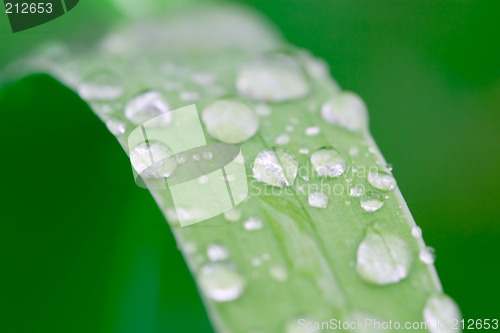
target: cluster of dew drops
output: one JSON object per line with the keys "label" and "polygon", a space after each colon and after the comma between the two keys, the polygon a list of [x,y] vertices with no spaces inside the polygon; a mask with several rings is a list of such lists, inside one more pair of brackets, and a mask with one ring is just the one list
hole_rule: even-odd
{"label": "cluster of dew drops", "polygon": [[[252,59],[240,68],[236,76],[235,88],[241,98],[218,98],[203,109],[201,116],[206,130],[214,138],[225,143],[240,144],[255,136],[259,129],[259,117],[267,117],[271,112],[271,104],[302,99],[310,93],[310,78],[326,79],[329,75],[324,63],[310,57],[296,58],[286,54],[272,53]],[[405,241],[396,235],[370,227],[357,249],[356,271],[363,280],[376,285],[387,285],[399,282],[408,276],[412,261],[411,251]],[[228,302],[237,300],[245,292],[246,280],[229,261],[230,253],[224,245],[214,243],[207,246],[206,255],[210,261],[199,270],[199,283],[206,296],[216,302]],[[252,167],[252,175],[255,180],[266,185],[280,188],[292,186],[297,178],[299,164],[294,154],[280,147],[264,150],[257,154]],[[322,118],[326,125],[339,126],[353,132],[366,130],[367,122],[366,107],[361,99],[353,93],[338,91],[319,107]],[[121,136],[127,133],[127,123],[138,125],[152,118],[167,113],[170,109],[169,103],[160,91],[150,90],[133,97],[125,104],[123,118],[107,117],[106,125],[114,135]],[[84,99],[92,101],[100,114],[112,114],[114,101],[123,96],[124,90],[117,81],[113,81],[112,75],[104,73],[91,76],[78,85],[78,92]],[[396,183],[391,173],[377,171],[367,173],[367,182],[373,189],[368,191],[356,186],[350,188],[349,196],[359,199],[359,206],[367,213],[374,213],[383,207],[385,197],[381,193],[395,191]],[[301,148],[298,153],[307,155],[317,177],[328,179],[342,176],[346,171],[346,160],[339,151],[332,147],[323,147],[310,154],[308,148]],[[217,85],[217,77],[209,73],[197,73],[191,76],[191,80],[202,92],[192,89],[179,91],[179,100],[186,102],[197,101],[204,92],[214,96],[223,95],[223,88]],[[450,298],[440,293],[429,297],[423,311],[423,317],[427,322],[447,321],[450,314],[458,314],[458,309]],[[328,209],[328,196],[320,191],[308,193],[308,204],[315,209]],[[268,265],[269,276],[277,282],[285,282],[288,278],[288,273],[284,266]],[[243,224],[245,231],[256,232],[263,228],[263,220],[251,216]],[[419,253],[420,260],[426,264],[433,264],[434,256],[427,248]],[[131,151],[131,160],[140,162],[148,152],[140,147]],[[235,208],[223,214],[228,221],[235,222],[241,219],[241,213]],[[252,266],[260,266],[271,258],[266,254],[251,259]],[[282,146],[288,144],[290,139],[286,133],[276,137],[275,145]],[[315,136],[321,133],[320,126],[305,128],[305,136]],[[422,231],[416,225],[412,230],[412,236],[420,240]],[[167,90],[174,90],[179,87],[173,82],[168,82],[163,86]],[[295,325],[286,325],[285,332],[300,332]],[[169,151],[158,143],[155,149],[168,155]],[[354,156],[358,154],[358,148],[352,147],[348,154]],[[164,166],[162,172],[168,176],[172,166]],[[184,251],[194,251],[195,246],[187,244]],[[292,132],[294,126],[288,125],[285,131]]]}

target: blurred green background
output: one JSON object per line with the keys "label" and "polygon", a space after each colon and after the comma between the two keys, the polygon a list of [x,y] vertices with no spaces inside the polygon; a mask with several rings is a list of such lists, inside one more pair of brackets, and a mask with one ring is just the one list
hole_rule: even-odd
{"label": "blurred green background", "polygon": [[[445,289],[459,304],[465,318],[500,318],[499,262],[500,246],[499,190],[500,186],[500,46],[499,1],[451,1],[249,0],[244,2],[267,16],[291,43],[307,49],[328,61],[332,74],[344,89],[355,91],[364,98],[370,110],[372,133],[388,161],[392,164],[401,190],[428,244],[436,249],[438,272]],[[114,139],[78,96],[46,76],[38,75],[15,82],[2,82],[0,90],[2,193],[0,239],[2,269],[0,273],[0,332],[142,332],[212,332],[204,310],[168,227],[148,192],[135,186],[126,157]],[[112,1],[88,0],[80,3],[73,11],[50,23],[18,34],[11,34],[5,13],[0,14],[0,68],[30,50],[39,43],[57,38],[88,43],[125,15]],[[156,5],[168,11],[168,5]]]}

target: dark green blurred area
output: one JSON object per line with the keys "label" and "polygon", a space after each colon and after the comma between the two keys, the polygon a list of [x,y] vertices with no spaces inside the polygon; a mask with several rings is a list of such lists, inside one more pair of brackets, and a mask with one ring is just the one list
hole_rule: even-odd
{"label": "dark green blurred area", "polygon": [[[263,13],[278,26],[289,41],[327,60],[333,75],[343,88],[354,91],[364,98],[370,109],[371,131],[387,160],[394,165],[394,173],[416,221],[422,227],[426,243],[436,249],[438,272],[446,292],[458,302],[465,318],[500,318],[499,289],[500,220],[498,210],[500,179],[500,61],[500,1],[345,1],[249,0],[249,4]],[[0,332],[212,332],[188,273],[169,230],[148,192],[135,186],[127,158],[113,137],[77,96],[46,76],[35,76],[2,86],[0,93],[3,186],[0,238],[2,270],[0,274]],[[40,42],[55,39],[90,41],[122,16],[109,1],[84,0],[70,13],[48,24],[17,34],[11,34],[5,14],[0,14],[0,68]]]}

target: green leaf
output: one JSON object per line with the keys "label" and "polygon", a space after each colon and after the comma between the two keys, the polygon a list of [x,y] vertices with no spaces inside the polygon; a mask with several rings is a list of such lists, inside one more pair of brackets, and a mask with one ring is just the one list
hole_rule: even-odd
{"label": "green leaf", "polygon": [[[196,279],[214,327],[219,332],[313,332],[331,329],[337,321],[375,320],[381,323],[391,322],[422,324],[413,332],[428,331],[421,322],[429,321],[431,332],[452,332],[451,328],[437,328],[436,320],[445,322],[460,316],[453,302],[445,298],[429,253],[385,161],[369,134],[365,106],[356,95],[342,91],[330,76],[325,64],[308,53],[285,43],[269,25],[253,13],[239,7],[193,8],[182,12],[176,12],[158,21],[137,22],[106,35],[91,52],[77,55],[64,45],[47,49],[26,63],[35,68],[46,70],[77,91],[116,135],[123,148],[128,151],[128,136],[136,126],[124,111],[131,100],[145,91],[156,91],[173,110],[195,103],[203,120],[203,112],[216,101],[227,100],[244,104],[258,116],[258,129],[255,134],[243,132],[251,123],[224,123],[227,119],[221,116],[223,130],[216,134],[206,125],[203,129],[208,142],[223,140],[228,135],[239,140],[248,177],[250,196],[234,210],[182,228],[171,213],[173,207],[168,192],[151,186],[151,193],[169,223],[193,275]],[[376,331],[370,328],[358,332]]]}

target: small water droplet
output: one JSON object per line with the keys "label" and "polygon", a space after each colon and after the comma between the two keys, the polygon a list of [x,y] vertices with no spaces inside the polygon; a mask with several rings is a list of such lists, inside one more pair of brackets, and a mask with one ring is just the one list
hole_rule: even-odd
{"label": "small water droplet", "polygon": [[246,141],[256,134],[259,126],[256,114],[246,105],[238,101],[232,100],[219,100],[204,109],[202,114],[202,118],[209,134],[216,139],[228,143],[240,143]]}
{"label": "small water droplet", "polygon": [[188,254],[194,254],[196,252],[197,248],[195,243],[193,242],[185,242],[185,244],[183,246],[183,250]]}
{"label": "small water droplet", "polygon": [[326,208],[328,204],[328,198],[324,193],[318,192],[314,192],[309,194],[308,198],[308,202],[310,206],[320,208]]}
{"label": "small water droplet", "polygon": [[234,208],[227,210],[225,213],[224,211],[224,216],[226,219],[227,220],[231,222],[236,222],[240,220],[241,218],[241,212],[240,210],[236,208]]}
{"label": "small water droplet", "polygon": [[124,134],[126,130],[126,124],[123,122],[119,120],[114,119],[110,119],[106,121],[106,125],[108,129],[112,134],[116,136]]}
{"label": "small water droplet", "polygon": [[82,80],[84,81],[78,85],[78,92],[80,96],[84,99],[89,100],[113,100],[118,98],[124,94],[124,90],[113,73],[106,71],[101,71],[92,73]]}
{"label": "small water droplet", "polygon": [[397,236],[388,232],[380,231],[374,228],[370,228],[358,248],[357,253],[357,263],[356,268],[359,275],[365,280],[372,283],[380,285],[392,284],[398,282],[407,277],[412,261],[412,257],[407,244],[404,240]]}
{"label": "small water droplet", "polygon": [[244,222],[244,226],[245,230],[252,231],[258,230],[262,228],[263,227],[263,223],[262,220],[257,218],[251,217]]}
{"label": "small water droplet", "polygon": [[275,143],[278,145],[284,145],[288,144],[290,140],[289,136],[285,134],[281,134],[276,138]]}
{"label": "small water droplet", "polygon": [[430,265],[434,263],[435,261],[435,252],[433,248],[427,247],[429,248],[422,249],[420,250],[419,255],[419,259],[425,264]]}
{"label": "small water droplet", "polygon": [[198,181],[199,183],[204,185],[209,183],[209,177],[206,175],[204,175],[200,177],[199,176]]}
{"label": "small water droplet", "polygon": [[286,281],[288,278],[288,274],[286,270],[283,266],[277,265],[275,265],[269,268],[269,274],[273,279],[277,281],[282,282]]}
{"label": "small water droplet", "polygon": [[132,165],[136,171],[138,173],[144,178],[163,178],[171,176],[177,165],[175,158],[171,158],[172,153],[170,149],[165,145],[159,142],[150,142],[148,143],[141,143],[130,151],[130,158]]}
{"label": "small water droplet", "polygon": [[247,64],[239,71],[237,81],[237,87],[240,94],[246,97],[254,100],[272,102],[281,102],[301,98],[308,94],[309,90],[309,85],[301,68],[297,62],[291,57],[281,54],[271,54],[266,56],[258,57]]}
{"label": "small water droplet", "polygon": [[345,161],[338,151],[332,148],[323,148],[311,154],[310,160],[314,168],[320,177],[337,177],[341,175],[345,172]]}
{"label": "small water droplet", "polygon": [[201,159],[199,155],[198,154],[194,154],[192,157],[193,160],[195,161],[199,161]]}
{"label": "small water droplet", "polygon": [[346,199],[345,204],[346,206],[350,206],[351,205],[351,201],[347,200]]}
{"label": "small water droplet", "polygon": [[353,197],[360,197],[363,193],[363,186],[359,184],[355,186],[350,188],[349,191],[349,195]]}
{"label": "small water droplet", "polygon": [[161,119],[161,123],[157,125],[167,125],[171,123],[171,116],[166,114],[169,110],[168,104],[161,94],[155,91],[149,91],[135,97],[128,102],[125,108],[125,116],[132,122],[137,125],[139,125],[151,119],[160,115],[165,114]]}
{"label": "small water droplet", "polygon": [[300,148],[299,151],[299,153],[305,155],[309,154],[310,150],[306,148]]}
{"label": "small water droplet", "polygon": [[355,157],[353,156],[357,156],[359,153],[359,148],[355,146],[353,146],[349,148],[349,155]]}
{"label": "small water droplet", "polygon": [[306,135],[311,136],[315,136],[319,134],[320,132],[320,128],[318,127],[308,127],[307,129],[306,127],[305,133]]}
{"label": "small water droplet", "polygon": [[218,263],[211,263],[201,268],[198,281],[203,292],[208,298],[218,302],[226,302],[238,299],[244,291],[245,283],[245,279],[234,269],[226,264]]}
{"label": "small water droplet", "polygon": [[386,191],[390,191],[394,190],[396,186],[396,182],[393,176],[384,172],[380,172],[370,171],[368,174],[368,182],[374,187],[380,190]]}
{"label": "small water droplet", "polygon": [[208,152],[204,152],[203,154],[203,158],[206,160],[211,160],[213,158],[213,154],[212,153],[207,151]]}
{"label": "small water droplet", "polygon": [[285,129],[287,132],[293,132],[294,128],[294,126],[292,125],[287,125]]}
{"label": "small water droplet", "polygon": [[283,150],[279,149],[275,150],[267,149],[258,154],[254,162],[252,171],[253,173],[253,177],[258,181],[270,185],[279,187],[290,186],[294,181],[297,175],[298,169],[298,163],[293,155]]}
{"label": "small water droplet", "polygon": [[215,81],[216,80],[215,76],[209,73],[196,73],[192,75],[191,80],[197,84],[203,86],[207,86],[212,85]]}
{"label": "small water droplet", "polygon": [[212,261],[221,261],[225,260],[229,257],[229,253],[226,247],[222,245],[218,244],[210,244],[207,248],[207,254],[208,258]]}
{"label": "small water droplet", "polygon": [[416,238],[421,238],[422,236],[422,232],[421,228],[417,226],[413,226],[411,232],[413,237]]}
{"label": "small water droplet", "polygon": [[446,333],[461,332],[454,327],[455,322],[460,321],[461,317],[460,310],[456,304],[449,296],[442,294],[434,295],[429,298],[426,303],[423,310],[423,315],[424,321],[428,323],[430,332],[433,333]]}
{"label": "small water droplet", "polygon": [[393,170],[393,165],[391,164],[387,164],[386,166],[387,170],[389,170],[391,173]]}
{"label": "small water droplet", "polygon": [[356,95],[349,92],[344,92],[338,94],[322,105],[321,112],[323,118],[326,122],[340,126],[352,131],[354,131],[366,128],[367,124],[367,113],[365,103]]}
{"label": "small water droplet", "polygon": [[373,212],[378,210],[383,207],[384,202],[383,198],[379,193],[373,192],[367,192],[360,197],[360,204],[363,209],[367,212]]}

